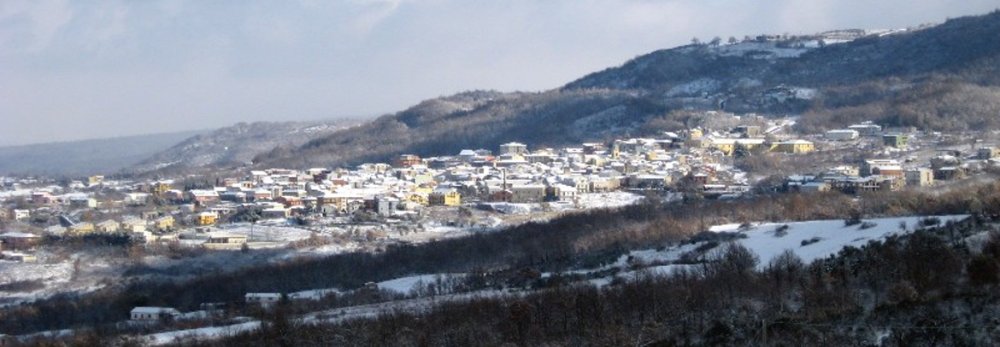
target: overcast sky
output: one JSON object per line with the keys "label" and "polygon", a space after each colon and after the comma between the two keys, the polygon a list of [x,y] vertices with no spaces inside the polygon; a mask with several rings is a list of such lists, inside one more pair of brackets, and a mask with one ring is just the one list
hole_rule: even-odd
{"label": "overcast sky", "polygon": [[421,100],[471,89],[538,91],[556,87],[590,72],[617,65],[639,54],[688,43],[693,36],[704,39],[765,33],[810,33],[839,28],[897,28],[944,20],[949,17],[986,13],[1000,6],[999,0],[762,0],[690,0],[656,1],[579,0],[517,1],[420,0],[272,1],[81,1],[1,0],[0,13],[0,145],[32,143],[212,128],[243,121],[327,119],[348,116],[373,116],[400,110]]}

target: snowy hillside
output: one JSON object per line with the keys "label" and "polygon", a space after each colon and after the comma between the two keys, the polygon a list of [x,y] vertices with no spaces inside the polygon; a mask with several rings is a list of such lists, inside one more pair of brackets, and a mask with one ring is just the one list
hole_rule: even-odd
{"label": "snowy hillside", "polygon": [[[834,255],[847,246],[860,247],[872,241],[881,241],[891,236],[910,233],[922,227],[932,227],[963,220],[968,215],[950,215],[946,216],[923,217],[922,216],[869,219],[850,225],[843,220],[822,220],[784,223],[734,224],[717,225],[709,228],[711,233],[735,233],[733,241],[742,245],[757,254],[760,260],[758,267],[763,269],[772,260],[788,249],[807,263]],[[658,251],[652,250],[634,251],[619,259],[615,266],[624,266],[629,263],[652,264],[677,263],[686,255],[690,256],[699,249],[705,251],[699,258],[703,259],[713,253],[705,250],[712,241],[701,241],[673,247]]]}

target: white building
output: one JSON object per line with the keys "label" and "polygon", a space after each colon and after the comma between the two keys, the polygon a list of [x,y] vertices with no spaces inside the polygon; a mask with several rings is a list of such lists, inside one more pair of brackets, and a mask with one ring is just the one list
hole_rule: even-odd
{"label": "white building", "polygon": [[245,296],[245,302],[248,304],[254,304],[259,305],[263,307],[268,307],[280,301],[282,295],[279,293],[246,293]]}
{"label": "white building", "polygon": [[158,321],[170,318],[174,318],[180,315],[179,311],[175,309],[167,307],[134,307],[130,313],[130,319],[134,321]]}
{"label": "white building", "polygon": [[857,130],[849,129],[837,129],[835,130],[831,130],[826,132],[824,136],[829,140],[838,141],[848,141],[857,139],[861,135]]}

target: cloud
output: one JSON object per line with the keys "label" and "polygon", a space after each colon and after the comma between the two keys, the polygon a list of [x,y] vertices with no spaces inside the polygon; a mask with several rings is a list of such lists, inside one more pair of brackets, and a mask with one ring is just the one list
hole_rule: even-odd
{"label": "cloud", "polygon": [[[66,0],[41,0],[37,1],[25,0],[0,1],[0,23],[5,31],[3,35],[8,40],[19,34],[26,34],[30,38],[25,47],[28,52],[38,52],[48,47],[60,30],[72,20],[74,14]],[[15,23],[10,22],[25,21],[26,25],[20,27]],[[8,30],[14,32],[5,32]]]}
{"label": "cloud", "polygon": [[369,0],[365,1],[354,1],[361,6],[360,11],[350,23],[356,35],[363,36],[368,34],[377,26],[395,13],[402,3],[402,0]]}
{"label": "cloud", "polygon": [[223,126],[239,121],[308,119],[378,114],[397,111],[421,100],[469,89],[546,90],[654,50],[685,44],[691,39],[777,33],[808,33],[839,28],[899,27],[995,10],[997,0],[969,0],[958,3],[946,0],[889,0],[874,2],[862,0],[771,0],[749,1],[715,0],[599,0],[495,1],[429,0],[188,1],[179,0],[75,2],[60,0],[0,0],[0,116],[13,119],[0,128],[0,141],[20,143],[146,133]]}

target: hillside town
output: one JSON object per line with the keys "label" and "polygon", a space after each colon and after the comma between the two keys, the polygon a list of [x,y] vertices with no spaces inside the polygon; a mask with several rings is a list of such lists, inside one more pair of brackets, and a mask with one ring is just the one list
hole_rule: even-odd
{"label": "hillside town", "polygon": [[[390,163],[366,163],[353,168],[327,168],[251,170],[242,176],[216,178],[212,183],[199,176],[142,181],[113,180],[98,175],[59,184],[39,178],[4,177],[0,218],[5,225],[1,237],[4,261],[39,262],[33,251],[40,245],[56,245],[69,239],[96,235],[120,235],[137,244],[172,244],[210,249],[231,249],[285,247],[291,242],[335,236],[361,244],[422,241],[522,222],[587,208],[624,206],[645,199],[735,199],[756,189],[805,192],[832,191],[854,194],[934,186],[936,182],[953,181],[986,169],[1000,153],[997,148],[971,142],[971,146],[938,133],[922,133],[907,129],[886,130],[870,121],[819,134],[793,135],[794,119],[707,112],[731,127],[717,129],[698,127],[681,132],[664,132],[654,137],[617,139],[562,148],[532,148],[517,142],[504,143],[496,149],[464,149],[453,155],[422,158],[411,154],[401,154]],[[814,165],[811,172],[794,172],[765,187],[761,174],[744,172],[734,162],[761,155],[783,161],[809,156],[814,163],[825,164],[815,154],[845,152],[871,155],[851,164],[832,162],[828,166]]]}

